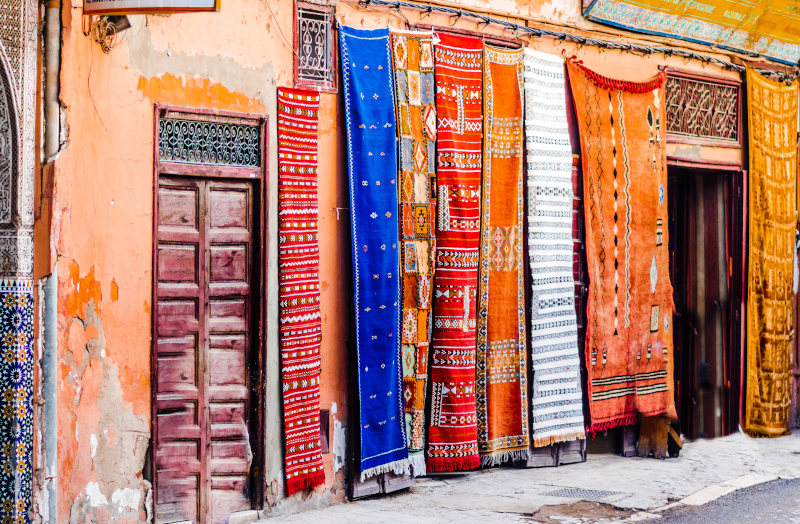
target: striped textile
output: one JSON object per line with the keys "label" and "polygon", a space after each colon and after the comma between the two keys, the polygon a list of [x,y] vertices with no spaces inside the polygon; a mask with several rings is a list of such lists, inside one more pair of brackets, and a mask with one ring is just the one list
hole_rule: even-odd
{"label": "striped textile", "polygon": [[477,444],[475,393],[476,310],[479,254],[481,165],[482,155],[482,39],[438,33],[435,38],[439,42],[435,48],[436,100],[438,115],[437,134],[438,220],[434,306],[435,316],[432,341],[431,384],[431,407],[428,439],[427,472],[440,472],[473,469],[480,465]]}
{"label": "striped textile", "polygon": [[285,469],[288,495],[302,489],[321,485],[325,480],[320,447],[320,355],[321,333],[318,241],[317,236],[317,138],[319,95],[314,92],[285,88],[278,88],[278,140],[279,288],[281,373],[283,387],[285,446]]}
{"label": "striped textile", "polygon": [[525,135],[527,159],[528,201],[528,245],[532,292],[531,304],[532,404],[531,410],[533,446],[540,447],[559,442],[585,438],[573,269],[573,244],[572,235],[573,213],[572,154],[567,117],[564,62],[561,58],[526,48],[524,60],[525,116]]}

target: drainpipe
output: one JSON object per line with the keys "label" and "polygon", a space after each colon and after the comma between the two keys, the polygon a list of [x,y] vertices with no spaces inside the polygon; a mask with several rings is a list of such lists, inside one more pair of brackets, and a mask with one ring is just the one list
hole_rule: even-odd
{"label": "drainpipe", "polygon": [[[58,459],[57,452],[58,434],[57,405],[58,367],[57,344],[57,292],[58,288],[57,261],[53,261],[53,273],[41,280],[39,297],[42,314],[39,321],[43,332],[43,349],[41,359],[42,392],[44,399],[44,429],[42,433],[44,452],[44,472],[45,482],[43,488],[46,492],[46,508],[39,508],[43,524],[57,524],[58,518],[57,482],[58,476]],[[50,162],[60,150],[60,127],[61,111],[59,92],[61,46],[61,0],[44,0],[44,94],[43,101],[44,123],[44,162]]]}
{"label": "drainpipe", "polygon": [[60,148],[60,113],[59,90],[61,44],[61,5],[60,0],[45,0],[44,62],[45,72],[44,98],[43,102],[45,123],[44,138],[44,152],[45,162],[49,162],[58,152]]}
{"label": "drainpipe", "polygon": [[44,343],[40,345],[41,357],[41,389],[44,402],[44,427],[40,434],[44,451],[43,494],[44,502],[40,508],[41,524],[57,524],[58,513],[57,498],[57,450],[58,438],[57,415],[57,385],[58,367],[57,344],[57,290],[58,278],[56,264],[52,274],[41,279],[39,283],[40,323],[40,339]]}

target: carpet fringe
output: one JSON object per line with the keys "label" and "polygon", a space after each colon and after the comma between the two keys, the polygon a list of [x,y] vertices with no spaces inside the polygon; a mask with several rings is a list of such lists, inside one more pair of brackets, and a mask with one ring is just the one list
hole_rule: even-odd
{"label": "carpet fringe", "polygon": [[584,440],[586,436],[584,431],[576,431],[570,433],[541,438],[534,438],[533,445],[534,448],[544,447],[564,442],[571,442],[577,440]]}
{"label": "carpet fringe", "polygon": [[515,461],[528,460],[529,456],[529,451],[526,447],[525,449],[500,451],[485,455],[480,458],[482,467],[490,467],[503,464],[509,461]]}
{"label": "carpet fringe", "polygon": [[424,452],[417,452],[419,453],[410,454],[409,457],[410,466],[414,477],[421,477],[426,475],[426,462]]}
{"label": "carpet fringe", "polygon": [[368,469],[361,472],[361,482],[364,482],[368,478],[386,473],[392,472],[398,475],[410,475],[410,471],[411,463],[409,458],[399,460]]}
{"label": "carpet fringe", "polygon": [[604,432],[612,428],[627,426],[635,424],[638,420],[638,415],[636,414],[625,416],[612,420],[594,424],[587,429],[586,432],[593,440],[597,432]]}
{"label": "carpet fringe", "polygon": [[580,61],[574,60],[577,66],[582,69],[587,76],[594,82],[601,87],[608,89],[614,89],[637,94],[648,93],[662,86],[666,79],[666,75],[663,71],[649,80],[641,82],[626,81],[615,79],[601,75],[583,65]]}
{"label": "carpet fringe", "polygon": [[323,469],[310,475],[303,476],[292,479],[287,482],[287,496],[290,496],[298,491],[308,488],[312,488],[323,484],[325,480],[325,474]]}
{"label": "carpet fringe", "polygon": [[472,470],[478,468],[481,464],[480,458],[476,455],[471,455],[466,457],[454,458],[444,458],[436,459],[428,458],[426,469],[428,473],[443,473]]}

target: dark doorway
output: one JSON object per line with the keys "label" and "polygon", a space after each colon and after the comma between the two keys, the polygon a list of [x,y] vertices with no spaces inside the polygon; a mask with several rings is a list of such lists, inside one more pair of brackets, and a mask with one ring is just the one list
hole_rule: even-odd
{"label": "dark doorway", "polygon": [[675,166],[669,167],[669,239],[671,272],[675,303],[675,392],[681,433],[691,439],[723,436],[736,431],[739,423],[742,337],[744,209],[743,173],[739,171]]}

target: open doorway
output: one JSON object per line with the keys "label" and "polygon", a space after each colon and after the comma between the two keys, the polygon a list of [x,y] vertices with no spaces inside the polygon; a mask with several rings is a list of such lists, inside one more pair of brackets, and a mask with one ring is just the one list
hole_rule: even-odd
{"label": "open doorway", "polygon": [[668,173],[670,261],[675,303],[675,390],[680,432],[690,439],[724,436],[736,431],[740,420],[743,332],[745,202],[744,173],[738,169],[723,169],[718,166],[693,165],[682,162],[670,162]]}

